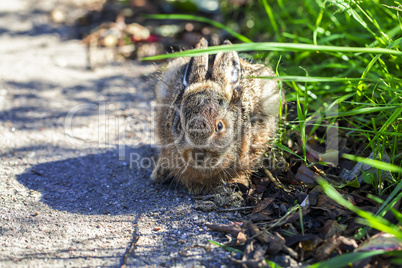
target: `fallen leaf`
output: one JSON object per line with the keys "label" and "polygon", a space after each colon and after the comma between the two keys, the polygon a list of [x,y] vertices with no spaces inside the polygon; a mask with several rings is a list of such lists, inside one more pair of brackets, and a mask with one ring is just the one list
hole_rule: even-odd
{"label": "fallen leaf", "polygon": [[394,236],[394,235],[382,232],[379,233],[373,236],[366,242],[355,250],[356,251],[365,251],[382,250],[391,251],[402,250],[402,241]]}
{"label": "fallen leaf", "polygon": [[321,245],[316,248],[315,255],[317,259],[319,261],[327,259],[338,246],[342,243],[341,240],[337,239],[337,237],[331,237],[324,241]]}
{"label": "fallen leaf", "polygon": [[319,236],[312,234],[307,234],[303,235],[301,234],[297,234],[299,235],[294,235],[286,238],[286,244],[287,246],[291,246],[295,245],[299,243],[305,243],[306,245],[310,245],[308,247],[308,250],[311,250],[315,248],[318,244],[322,242],[322,240]]}
{"label": "fallen leaf", "polygon": [[347,226],[342,224],[340,224],[335,220],[327,220],[322,228],[321,233],[323,238],[326,239],[327,239],[335,235],[335,234],[339,234],[343,233],[346,229]]}
{"label": "fallen leaf", "polygon": [[263,210],[273,202],[275,200],[272,198],[266,198],[261,201],[262,202],[257,203],[252,212],[253,213],[257,213]]}
{"label": "fallen leaf", "polygon": [[239,224],[233,224],[233,223],[228,225],[220,224],[206,224],[206,226],[212,230],[219,232],[223,232],[229,234],[234,238],[236,239],[235,245],[238,245],[243,244],[247,241],[247,237],[245,234],[245,228]]}
{"label": "fallen leaf", "polygon": [[357,242],[353,239],[351,238],[347,238],[343,236],[339,236],[338,240],[339,239],[342,242],[340,246],[338,247],[343,251],[345,251],[350,252],[357,248],[358,246]]}
{"label": "fallen leaf", "polygon": [[269,237],[269,233],[266,231],[260,231],[260,229],[254,224],[250,221],[247,224],[247,228],[253,238],[254,237],[258,239],[261,243],[266,244],[270,241]]}
{"label": "fallen leaf", "polygon": [[313,171],[309,169],[306,165],[303,164],[298,168],[297,173],[295,176],[295,178],[307,184],[316,184],[316,180],[314,179],[318,176]]}
{"label": "fallen leaf", "polygon": [[286,241],[278,232],[275,232],[274,235],[270,236],[269,246],[267,250],[267,253],[271,255],[275,255],[281,251],[285,245]]}
{"label": "fallen leaf", "polygon": [[236,242],[237,245],[241,245],[245,243],[247,240],[247,239],[246,235],[242,232],[238,232],[237,236],[236,237],[237,241]]}

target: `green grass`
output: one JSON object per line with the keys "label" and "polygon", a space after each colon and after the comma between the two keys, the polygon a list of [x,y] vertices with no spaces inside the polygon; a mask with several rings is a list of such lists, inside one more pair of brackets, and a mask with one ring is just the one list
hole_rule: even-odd
{"label": "green grass", "polygon": [[[324,180],[320,178],[319,182],[326,194],[330,197],[335,200],[341,205],[345,207],[354,212],[362,218],[361,222],[365,223],[367,226],[389,233],[402,240],[402,232],[397,225],[392,224],[381,216],[372,214],[373,213],[362,210],[355,206],[350,202],[342,197],[331,185]],[[398,215],[401,214],[397,211]]]}
{"label": "green grass", "polygon": [[[347,46],[329,46],[323,45],[303,44],[268,42],[269,43],[262,42],[260,43],[254,43],[236,44],[229,46],[224,45],[205,48],[204,49],[190,50],[174,53],[149,57],[146,60],[164,59],[178,57],[195,56],[207,53],[211,54],[215,54],[219,52],[223,52],[236,51],[240,52],[245,51],[268,51],[301,52],[315,52],[313,53],[324,52],[341,53],[350,54],[354,54],[357,58],[359,53],[373,53],[394,55],[400,57],[402,56],[402,52],[390,49],[384,48],[349,47]],[[398,44],[402,44],[402,38],[400,38]],[[400,81],[402,80],[398,79],[396,80]]]}
{"label": "green grass", "polygon": [[372,250],[374,251],[367,252],[347,253],[333,258],[326,261],[320,262],[306,267],[309,268],[334,268],[351,267],[350,264],[354,263],[367,258],[382,254],[387,252],[384,250]]}
{"label": "green grass", "polygon": [[[350,144],[357,145],[359,152],[352,151],[344,158],[371,165],[376,169],[392,172],[392,178],[387,180],[379,175],[372,174],[372,183],[377,194],[385,194],[390,195],[383,203],[377,215],[368,214],[359,210],[343,199],[326,184],[322,184],[328,195],[353,211],[362,218],[367,226],[389,232],[402,239],[402,233],[396,226],[381,219],[386,212],[392,211],[401,224],[402,214],[392,209],[393,205],[402,198],[401,190],[402,168],[402,51],[402,1],[382,0],[363,1],[347,0],[306,0],[302,1],[280,0],[276,1],[261,0],[250,2],[242,7],[222,2],[224,22],[219,24],[187,15],[186,19],[202,21],[226,31],[239,40],[238,45],[213,47],[202,50],[191,50],[148,58],[148,60],[184,56],[193,56],[204,52],[213,53],[232,50],[249,53],[245,57],[276,67],[278,77],[285,85],[287,100],[297,103],[297,121],[287,123],[286,130],[300,132],[303,151],[299,157],[308,163],[306,143],[309,137],[321,141],[315,133],[320,125],[329,124],[337,129],[340,137],[346,137]],[[375,152],[382,160],[386,155],[391,159],[389,164],[376,160],[370,160],[366,158],[371,152]],[[350,253],[342,260],[351,262],[366,255],[354,253]],[[281,135],[283,144],[287,144],[286,135]],[[308,125],[313,125],[313,130],[306,134]],[[281,144],[283,150],[291,153]],[[320,115],[320,120],[316,120],[316,115]]]}

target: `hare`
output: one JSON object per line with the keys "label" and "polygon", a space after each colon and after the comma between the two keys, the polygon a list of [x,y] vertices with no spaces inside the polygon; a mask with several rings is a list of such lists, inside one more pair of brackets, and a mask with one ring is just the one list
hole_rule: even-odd
{"label": "hare", "polygon": [[[248,185],[250,174],[260,166],[264,153],[271,147],[270,143],[276,136],[279,114],[279,110],[284,103],[284,96],[275,80],[254,78],[264,76],[272,77],[276,75],[271,69],[259,64],[252,64],[241,59],[236,52],[221,52],[215,55],[204,54],[190,58],[178,58],[170,62],[156,87],[156,100],[157,106],[155,110],[156,128],[156,133],[160,140],[161,148],[158,160],[151,176],[151,180],[158,182],[163,182],[167,180],[177,180],[187,188],[190,193],[197,194],[211,191],[217,186],[225,182],[236,182]],[[206,48],[208,43],[205,39],[201,39],[195,48]],[[224,44],[231,45],[227,39]]]}

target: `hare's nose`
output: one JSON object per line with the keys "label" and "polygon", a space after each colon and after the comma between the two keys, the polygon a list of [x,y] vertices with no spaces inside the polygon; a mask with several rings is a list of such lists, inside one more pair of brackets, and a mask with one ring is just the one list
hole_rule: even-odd
{"label": "hare's nose", "polygon": [[189,123],[189,126],[190,130],[197,131],[195,132],[202,131],[203,131],[208,128],[209,123],[207,119],[208,118],[206,118],[202,116],[197,116],[197,117],[192,119]]}
{"label": "hare's nose", "polygon": [[194,144],[197,145],[203,145],[207,143],[208,139],[211,135],[213,133],[214,129],[211,122],[207,118],[203,117],[198,117],[191,120],[188,125],[188,131],[189,137]]}

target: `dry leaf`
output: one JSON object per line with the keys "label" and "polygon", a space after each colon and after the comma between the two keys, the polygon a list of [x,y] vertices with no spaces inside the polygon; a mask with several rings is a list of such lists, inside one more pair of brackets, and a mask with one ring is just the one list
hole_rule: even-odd
{"label": "dry leaf", "polygon": [[257,213],[263,210],[273,202],[275,200],[272,198],[266,198],[261,201],[262,202],[257,203],[252,212],[253,213]]}

